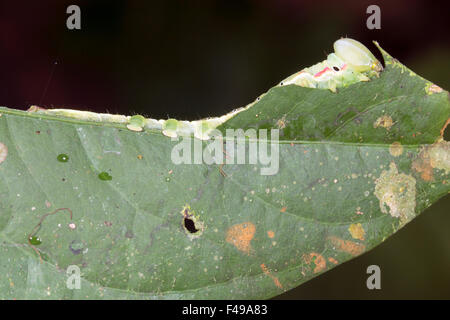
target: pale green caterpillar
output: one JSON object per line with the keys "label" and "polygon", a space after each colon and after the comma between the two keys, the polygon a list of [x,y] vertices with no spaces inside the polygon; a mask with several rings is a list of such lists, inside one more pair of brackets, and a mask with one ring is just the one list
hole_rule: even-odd
{"label": "pale green caterpillar", "polygon": [[337,40],[334,44],[334,53],[328,54],[327,59],[308,68],[306,68],[282,81],[280,85],[288,85],[292,84],[304,87],[323,89],[329,89],[333,92],[337,92],[336,88],[345,87],[360,81],[370,81],[371,78],[378,77],[383,68],[381,64],[370,51],[370,50],[358,41],[348,38],[344,38]]}
{"label": "pale green caterpillar", "polygon": [[[336,41],[334,47],[335,52],[328,55],[327,60],[323,61],[301,71],[283,80],[279,85],[296,85],[304,87],[323,89],[329,89],[333,92],[337,92],[337,88],[344,87],[360,81],[368,81],[372,78],[377,77],[383,69],[381,64],[363,44],[353,39],[344,38]],[[196,121],[181,121],[173,119],[162,120],[148,119],[140,115],[128,116],[105,114],[66,109],[56,109],[48,110],[35,106],[30,107],[29,112],[33,112],[79,119],[97,122],[106,122],[124,124],[129,130],[138,132],[148,129],[159,130],[167,137],[176,138],[180,136],[193,136],[198,139],[208,140],[217,127],[237,114],[251,107],[262,99],[264,94],[245,107],[237,109],[221,117],[204,119]]]}

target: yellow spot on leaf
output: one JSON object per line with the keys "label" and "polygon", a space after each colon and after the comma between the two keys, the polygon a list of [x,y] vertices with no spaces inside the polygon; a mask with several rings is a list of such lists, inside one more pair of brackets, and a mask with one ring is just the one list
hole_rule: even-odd
{"label": "yellow spot on leaf", "polygon": [[362,240],[366,240],[364,238],[365,232],[360,222],[356,224],[351,224],[348,229],[351,235],[354,239]]}
{"label": "yellow spot on leaf", "polygon": [[403,152],[403,147],[400,142],[395,142],[391,144],[389,148],[389,151],[392,156],[396,157],[400,156]]}
{"label": "yellow spot on leaf", "polygon": [[253,239],[256,229],[255,225],[250,222],[246,222],[239,224],[235,225],[229,228],[227,232],[226,239],[227,242],[234,245],[237,249],[249,255],[252,249],[251,246],[251,240]]}

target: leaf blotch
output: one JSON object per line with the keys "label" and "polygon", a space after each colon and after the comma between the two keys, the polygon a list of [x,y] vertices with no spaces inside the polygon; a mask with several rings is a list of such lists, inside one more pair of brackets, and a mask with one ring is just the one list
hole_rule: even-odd
{"label": "leaf blotch", "polygon": [[303,258],[306,264],[309,264],[314,263],[315,267],[313,272],[315,273],[319,273],[325,270],[326,268],[326,261],[324,257],[317,253],[313,252],[309,254],[303,256]]}
{"label": "leaf blotch", "polygon": [[416,180],[410,175],[399,173],[397,168],[394,162],[391,162],[389,170],[383,170],[379,178],[375,182],[375,189],[374,194],[379,200],[380,208],[383,213],[388,213],[386,206],[389,207],[389,213],[392,217],[399,218],[402,225],[406,223],[415,217],[416,195]]}
{"label": "leaf blotch", "polygon": [[237,249],[249,255],[252,249],[251,246],[251,240],[253,239],[256,229],[255,225],[250,222],[245,222],[240,224],[234,225],[228,229],[226,237],[227,242],[234,245]]}
{"label": "leaf blotch", "polygon": [[329,262],[335,265],[339,264],[338,263],[338,261],[332,257],[329,257],[328,260]]}
{"label": "leaf blotch", "polygon": [[384,128],[389,131],[393,124],[394,124],[393,120],[390,116],[386,115],[384,115],[380,117],[374,122],[373,127],[376,128],[380,127]]}
{"label": "leaf blotch", "polygon": [[421,178],[425,181],[429,182],[433,180],[433,169],[437,169],[444,170],[447,175],[450,171],[450,142],[440,140],[434,144],[423,148],[416,159],[412,162],[412,167],[416,172],[421,173]]}
{"label": "leaf blotch", "polygon": [[354,242],[349,240],[345,240],[334,236],[332,236],[328,237],[328,239],[331,243],[336,249],[336,250],[348,253],[354,256],[356,256],[362,254],[365,250],[365,245]]}

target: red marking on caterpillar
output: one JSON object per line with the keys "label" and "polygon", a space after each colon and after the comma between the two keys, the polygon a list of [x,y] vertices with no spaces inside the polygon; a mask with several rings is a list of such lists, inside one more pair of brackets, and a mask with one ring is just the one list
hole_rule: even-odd
{"label": "red marking on caterpillar", "polygon": [[332,70],[328,67],[325,67],[323,70],[315,74],[314,77],[319,77],[325,73],[325,72],[330,71]]}

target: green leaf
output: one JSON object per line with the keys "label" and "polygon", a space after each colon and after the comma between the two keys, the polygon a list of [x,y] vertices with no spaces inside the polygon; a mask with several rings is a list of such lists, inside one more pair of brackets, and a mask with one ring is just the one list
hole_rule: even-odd
{"label": "green leaf", "polygon": [[[28,112],[0,107],[0,299],[249,299],[273,297],[373,248],[404,226],[416,216],[450,191],[450,146],[441,136],[450,116],[449,93],[423,79],[382,51],[386,67],[378,79],[354,84],[335,93],[292,85],[273,88],[247,108],[228,116],[217,129],[224,133],[229,129],[280,129],[279,152],[279,172],[274,175],[261,175],[262,164],[173,164],[170,154],[178,143],[155,129],[144,127],[144,119],[135,116],[128,123],[125,117],[48,111],[34,107]],[[69,289],[67,267],[77,265],[81,272],[81,289]],[[171,120],[171,136],[181,122]],[[154,128],[169,129],[149,119]],[[200,122],[201,130],[210,128],[207,122]],[[205,147],[211,140],[202,141]]]}

